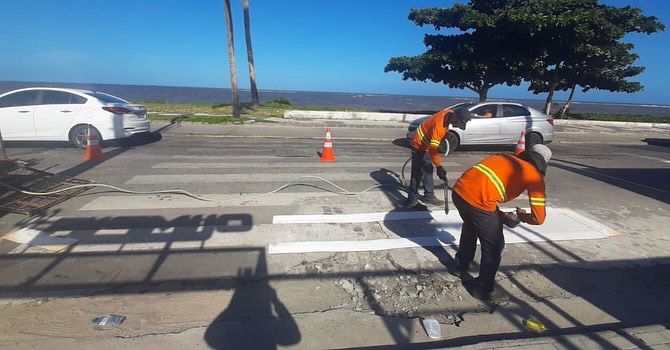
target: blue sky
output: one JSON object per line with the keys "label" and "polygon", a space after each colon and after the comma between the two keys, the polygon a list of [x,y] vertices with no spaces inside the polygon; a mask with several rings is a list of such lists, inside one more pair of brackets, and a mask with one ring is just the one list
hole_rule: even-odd
{"label": "blue sky", "polygon": [[[101,83],[209,87],[230,87],[222,0],[3,0],[0,15],[0,80]],[[384,73],[383,69],[390,57],[421,54],[425,49],[421,39],[433,29],[417,27],[407,19],[410,8],[451,6],[455,1],[421,0],[328,0],[250,0],[252,35],[259,89],[451,96],[476,96],[468,90],[449,89],[443,84],[403,81],[398,73]],[[645,14],[657,16],[669,29],[649,36],[642,34],[629,35],[626,40],[636,45],[635,52],[641,55],[638,64],[648,67],[637,79],[646,87],[643,92],[632,94],[603,92],[595,90],[576,94],[576,100],[631,103],[670,104],[668,81],[670,74],[670,8],[664,1],[646,0],[633,1],[607,0],[607,4],[618,6],[630,5],[642,8]],[[232,0],[238,82],[241,88],[249,88],[241,0]],[[529,98],[544,99],[546,95],[532,95],[524,87],[497,86],[490,91],[489,98]],[[558,99],[565,99],[568,93],[556,95]]]}

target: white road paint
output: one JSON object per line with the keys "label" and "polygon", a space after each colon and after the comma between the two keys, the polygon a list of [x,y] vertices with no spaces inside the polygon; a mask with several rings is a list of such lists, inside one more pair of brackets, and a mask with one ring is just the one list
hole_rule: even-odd
{"label": "white road paint", "polygon": [[27,244],[31,246],[43,248],[53,252],[60,252],[78,241],[77,239],[66,237],[62,237],[51,235],[48,233],[29,228],[23,228],[7,234],[1,238],[7,240],[21,244]]}
{"label": "white road paint", "polygon": [[[209,208],[226,206],[245,207],[261,206],[265,207],[288,206],[297,207],[306,203],[316,201],[321,202],[325,199],[337,198],[343,196],[338,194],[324,191],[314,192],[297,192],[291,193],[288,188],[285,193],[281,192],[272,194],[260,193],[225,194],[204,194],[203,197],[212,201],[199,200],[186,196],[173,194],[151,195],[126,195],[97,197],[80,208],[79,211],[99,211],[132,210],[175,209],[198,208]],[[372,196],[378,202],[388,202],[388,197],[380,191],[370,191],[365,194],[366,198]]]}
{"label": "white road paint", "polygon": [[[285,242],[270,244],[268,248],[268,254],[310,253],[317,252],[336,252],[371,251],[448,245],[458,243],[462,224],[459,217],[451,213],[447,215],[434,213],[430,215],[437,222],[435,235],[358,241],[307,241]],[[570,240],[601,239],[619,234],[598,222],[597,222],[568,209],[554,208],[548,208],[548,215],[544,224],[537,226],[522,224],[513,229],[504,228],[504,233],[506,244]]]}
{"label": "white road paint", "polygon": [[[327,162],[296,162],[276,163],[272,164],[251,162],[243,163],[230,163],[226,162],[222,163],[179,163],[174,162],[170,163],[159,163],[151,167],[157,169],[199,169],[216,168],[227,169],[274,168],[339,168],[401,168],[403,163],[395,162]],[[459,167],[460,163],[444,162],[442,166],[449,167]],[[409,169],[409,162],[407,167]]]}
{"label": "white road paint", "polygon": [[[150,184],[201,183],[250,183],[273,182],[279,182],[283,183],[292,181],[295,182],[324,183],[322,181],[311,178],[299,178],[303,176],[319,176],[333,182],[352,181],[367,181],[372,185],[378,182],[369,174],[365,173],[354,173],[320,172],[322,173],[304,174],[256,174],[205,174],[201,173],[187,174],[170,174],[138,175],[133,177],[124,183],[133,185]],[[460,174],[454,172],[447,175],[450,181],[456,180]]]}
{"label": "white road paint", "polygon": [[622,155],[628,156],[636,158],[650,160],[662,162],[666,163],[670,163],[670,160],[663,158],[648,156],[641,155],[637,154],[629,153],[619,153]]}

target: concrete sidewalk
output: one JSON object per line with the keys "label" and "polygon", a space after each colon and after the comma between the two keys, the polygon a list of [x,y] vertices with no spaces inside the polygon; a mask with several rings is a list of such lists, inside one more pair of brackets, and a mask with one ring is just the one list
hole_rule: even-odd
{"label": "concrete sidewalk", "polygon": [[478,350],[482,349],[515,350],[552,350],[575,349],[650,349],[661,350],[670,349],[670,324],[659,324],[647,326],[605,330],[561,335],[547,336],[508,340],[498,340],[463,346],[460,348]]}

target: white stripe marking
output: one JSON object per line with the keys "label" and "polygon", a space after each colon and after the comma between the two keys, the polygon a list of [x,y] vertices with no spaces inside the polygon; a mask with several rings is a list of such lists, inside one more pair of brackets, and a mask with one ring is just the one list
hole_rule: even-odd
{"label": "white stripe marking", "polygon": [[[191,169],[214,168],[246,169],[253,168],[339,168],[379,168],[383,167],[392,168],[402,168],[402,162],[339,162],[333,163],[297,162],[275,163],[271,164],[249,163],[230,163],[226,162],[218,163],[174,163],[169,162],[165,163],[159,163],[151,167],[157,169]],[[460,165],[457,163],[445,162],[443,166],[450,167],[455,167]],[[409,162],[406,168],[409,172]]]}
{"label": "white stripe marking", "polygon": [[38,230],[27,228],[23,228],[5,235],[1,238],[17,243],[24,244],[43,248],[55,252],[61,251],[78,241],[77,239],[66,237],[53,236]]}
{"label": "white stripe marking", "polygon": [[[179,174],[171,175],[167,174],[145,175],[138,175],[125,182],[127,184],[158,184],[181,183],[195,183],[199,184],[206,183],[248,183],[271,182],[323,182],[313,178],[308,178],[298,179],[302,176],[318,176],[334,182],[341,181],[368,181],[371,183],[377,183],[369,174],[361,173],[341,173],[323,172],[325,173],[303,174],[218,174]],[[453,174],[453,176],[448,176],[449,179],[455,181],[459,174]]]}
{"label": "white stripe marking", "polygon": [[[425,246],[441,246],[457,243],[460,237],[462,223],[458,214],[451,213],[447,215],[436,213],[430,214],[440,224],[436,226],[437,234],[430,236],[360,241],[315,241],[287,242],[270,244],[268,248],[268,254],[327,252],[371,251],[410,248]],[[548,215],[544,225],[534,226],[523,224],[514,229],[504,228],[505,243],[520,243],[571,240],[598,239],[605,238],[616,235],[616,232],[601,224],[576,213],[568,209],[548,209]]]}

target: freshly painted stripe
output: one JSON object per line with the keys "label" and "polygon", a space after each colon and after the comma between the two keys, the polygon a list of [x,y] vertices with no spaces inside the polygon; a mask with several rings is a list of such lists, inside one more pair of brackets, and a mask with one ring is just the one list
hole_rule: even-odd
{"label": "freshly painted stripe", "polygon": [[[244,183],[277,182],[284,183],[291,182],[296,182],[323,183],[322,181],[312,178],[301,178],[301,176],[318,176],[334,182],[353,181],[367,181],[372,185],[377,183],[369,174],[361,173],[341,173],[325,172],[323,173],[307,174],[303,175],[292,173],[294,174],[165,174],[143,175],[136,175],[124,183],[133,185],[158,184],[191,183],[201,184],[204,183]],[[448,179],[456,181],[458,174],[455,174]]]}
{"label": "freshly painted stripe", "polygon": [[73,238],[53,236],[41,231],[29,228],[23,228],[7,234],[1,238],[7,240],[21,244],[27,244],[31,246],[43,248],[53,252],[59,252],[76,243],[78,240]]}
{"label": "freshly painted stripe", "polygon": [[[319,223],[355,223],[400,220],[417,220],[421,219],[430,220],[436,220],[443,219],[447,216],[442,212],[416,211],[399,211],[397,212],[383,212],[371,213],[349,214],[325,215],[278,215],[273,217],[273,224]],[[457,212],[453,214],[453,216],[458,216]]]}
{"label": "freshly painted stripe", "polygon": [[[192,163],[180,162],[169,162],[156,164],[151,168],[160,169],[194,169],[211,168],[234,169],[261,168],[299,168],[303,167],[310,168],[379,168],[383,167],[390,168],[402,168],[403,162],[392,161],[384,162],[345,162],[339,161],[335,163],[294,162],[274,163],[233,163],[226,162],[216,163],[212,163],[196,162]],[[457,167],[461,164],[453,162],[444,162],[442,166],[449,167]]]}
{"label": "freshly painted stripe", "polygon": [[[448,222],[439,221],[440,225],[435,225],[436,235],[401,238],[381,239],[358,241],[308,241],[286,242],[268,244],[268,254],[310,253],[323,252],[373,251],[434,246],[443,246],[458,243],[462,224],[453,220],[451,216],[447,216]],[[568,209],[553,209],[544,224],[539,226],[534,226],[522,224],[513,229],[505,227],[503,231],[506,244],[570,240],[602,239],[619,234],[599,223],[576,213]]]}

